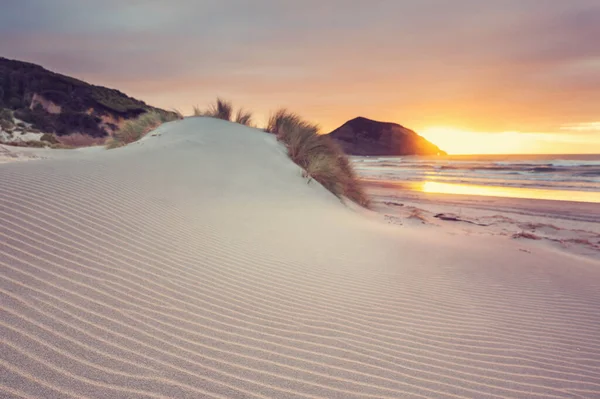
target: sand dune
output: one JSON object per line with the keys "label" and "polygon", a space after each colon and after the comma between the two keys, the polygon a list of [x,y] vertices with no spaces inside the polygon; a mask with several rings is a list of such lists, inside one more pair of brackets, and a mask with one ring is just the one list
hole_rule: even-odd
{"label": "sand dune", "polygon": [[519,250],[513,241],[490,237],[449,236],[420,228],[402,229],[380,222],[379,216],[349,208],[314,182],[309,184],[273,137],[257,130],[207,118],[194,118],[166,124],[139,142],[117,150],[81,152],[58,159],[0,164],[0,293],[1,301],[0,398],[81,398],[484,398],[600,398],[600,266],[596,261],[542,248],[533,255]]}

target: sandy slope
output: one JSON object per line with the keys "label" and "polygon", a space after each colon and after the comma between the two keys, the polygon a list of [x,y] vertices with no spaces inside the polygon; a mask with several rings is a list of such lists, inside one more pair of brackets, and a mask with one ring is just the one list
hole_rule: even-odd
{"label": "sandy slope", "polygon": [[315,183],[308,184],[274,138],[262,132],[216,120],[197,118],[166,124],[137,144],[111,151],[80,153],[72,158],[0,164],[0,340],[0,397],[195,398],[203,397],[268,398],[464,398],[502,397],[521,398],[600,398],[600,267],[598,262],[547,249],[531,254],[519,251],[514,242],[491,237],[450,236],[427,229],[402,229],[348,208]]}

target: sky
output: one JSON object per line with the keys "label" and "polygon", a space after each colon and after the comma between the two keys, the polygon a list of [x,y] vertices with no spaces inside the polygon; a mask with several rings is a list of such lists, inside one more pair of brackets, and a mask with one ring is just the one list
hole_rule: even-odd
{"label": "sky", "polygon": [[325,133],[358,116],[398,123],[416,131],[451,153],[600,153],[600,0],[301,0],[143,0],[0,0],[0,56],[37,63],[51,70],[119,90],[161,108],[176,108],[188,114],[194,105],[203,107],[219,96],[254,111],[259,122],[282,106],[320,124]]}

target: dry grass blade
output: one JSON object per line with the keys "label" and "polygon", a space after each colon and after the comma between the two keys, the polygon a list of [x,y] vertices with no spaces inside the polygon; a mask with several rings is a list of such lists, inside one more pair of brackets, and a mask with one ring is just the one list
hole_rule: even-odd
{"label": "dry grass blade", "polygon": [[248,126],[252,126],[252,114],[250,111],[246,111],[243,109],[239,109],[236,114],[235,121],[237,123]]}
{"label": "dry grass blade", "polygon": [[308,163],[306,171],[309,176],[322,184],[327,189],[337,196],[343,195],[344,187],[344,183],[340,178],[340,171],[337,165],[335,158],[329,154],[323,153],[317,153],[311,157]]}
{"label": "dry grass blade", "polygon": [[207,116],[224,120],[228,121],[232,121],[233,108],[231,102],[220,99],[222,98],[217,98],[216,103],[211,105],[208,110],[203,116]]}
{"label": "dry grass blade", "polygon": [[[270,116],[267,126],[265,131],[272,133],[278,136],[285,134],[296,128],[302,127],[304,128],[308,128],[310,124],[306,123],[300,116],[287,110],[283,108],[280,109]],[[318,133],[318,127],[315,125],[312,126],[315,128],[315,133]]]}
{"label": "dry grass blade", "polygon": [[316,134],[310,129],[305,129],[301,127],[298,127],[288,133],[286,142],[287,144],[290,157],[295,162],[304,168],[307,169],[311,159],[315,156],[323,153],[327,153],[327,147],[326,138]]}
{"label": "dry grass blade", "polygon": [[184,116],[180,110],[176,108],[172,108],[171,110],[171,114],[172,113],[175,115],[176,119],[180,120],[184,119]]}
{"label": "dry grass blade", "polygon": [[197,106],[193,106],[193,116],[199,117],[197,116],[203,116],[205,115],[204,111],[203,111]]}

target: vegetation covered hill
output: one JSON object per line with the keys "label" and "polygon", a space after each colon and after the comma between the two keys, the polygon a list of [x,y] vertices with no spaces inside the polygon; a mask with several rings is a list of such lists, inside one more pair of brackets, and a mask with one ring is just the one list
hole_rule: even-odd
{"label": "vegetation covered hill", "polygon": [[0,57],[0,109],[11,109],[15,117],[31,124],[40,131],[62,135],[82,133],[95,137],[102,137],[113,132],[125,120],[134,118],[149,110],[166,111],[158,110],[117,90],[89,84],[77,79],[49,71],[36,64],[12,60]]}

